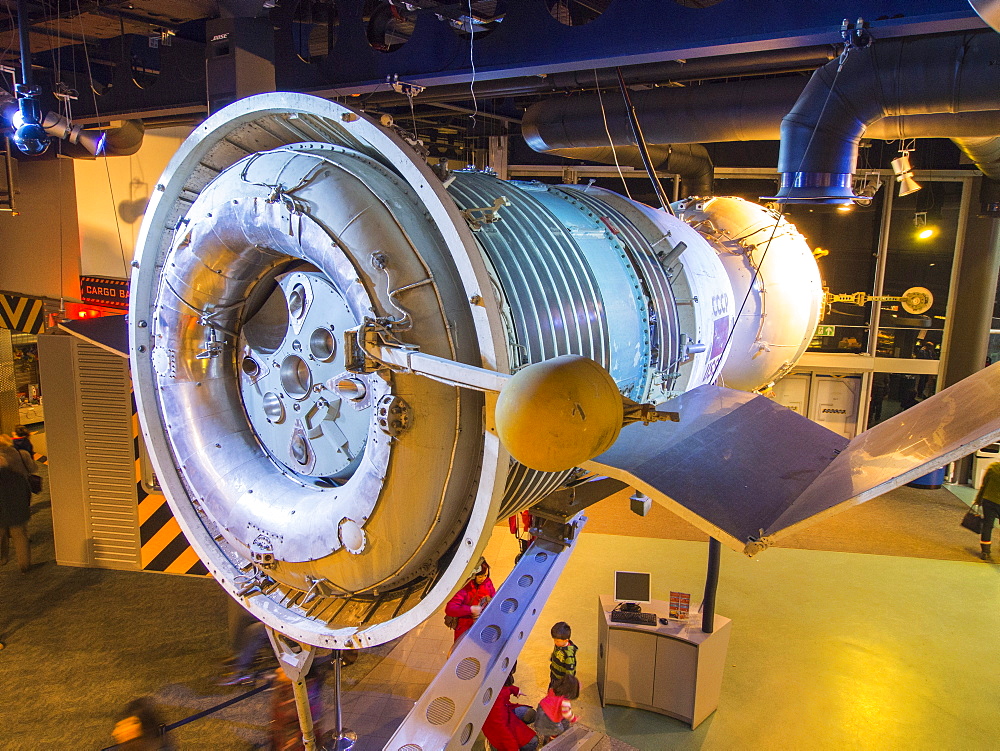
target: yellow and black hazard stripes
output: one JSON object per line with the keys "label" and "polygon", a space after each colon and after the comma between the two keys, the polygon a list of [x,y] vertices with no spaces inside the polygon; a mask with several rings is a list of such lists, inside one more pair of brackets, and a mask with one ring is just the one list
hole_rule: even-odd
{"label": "yellow and black hazard stripes", "polygon": [[144,482],[144,462],[148,461],[144,455],[139,429],[136,406],[133,393],[132,398],[132,429],[135,463],[135,473],[141,548],[140,555],[142,570],[176,574],[207,575],[208,571],[186,539],[171,511],[163,494],[147,490],[148,479]]}
{"label": "yellow and black hazard stripes", "polygon": [[141,565],[143,570],[179,574],[206,575],[208,571],[184,536],[163,495],[159,494],[149,494],[139,503],[139,514],[141,549]]}
{"label": "yellow and black hazard stripes", "polygon": [[37,334],[43,332],[45,325],[45,316],[44,303],[43,299],[5,294],[0,294],[0,323],[1,327],[32,334]]}

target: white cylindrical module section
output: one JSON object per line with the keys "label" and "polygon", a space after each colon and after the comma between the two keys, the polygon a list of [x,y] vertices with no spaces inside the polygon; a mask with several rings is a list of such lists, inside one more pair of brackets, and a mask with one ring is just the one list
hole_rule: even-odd
{"label": "white cylindrical module section", "polygon": [[689,199],[676,204],[677,214],[715,246],[732,285],[738,315],[731,339],[730,352],[721,372],[724,386],[751,391],[763,388],[789,372],[808,346],[821,314],[823,292],[817,264],[806,241],[793,225],[771,210],[740,198],[719,197]]}
{"label": "white cylindrical module section", "polygon": [[[732,284],[715,247],[694,229],[672,215],[638,202],[628,201],[635,212],[631,217],[640,227],[646,221],[654,231],[660,234],[659,247],[667,246],[661,258],[671,281],[681,339],[680,375],[673,388],[677,394],[716,380],[728,356],[728,345],[734,324],[735,308]],[[612,201],[616,197],[623,202],[627,200],[609,191],[605,200]]]}

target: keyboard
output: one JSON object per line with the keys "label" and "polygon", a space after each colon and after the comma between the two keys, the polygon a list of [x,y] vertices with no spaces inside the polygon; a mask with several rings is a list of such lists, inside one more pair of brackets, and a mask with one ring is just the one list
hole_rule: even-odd
{"label": "keyboard", "polygon": [[637,612],[630,612],[618,610],[613,610],[610,614],[610,620],[613,622],[653,626],[657,625],[657,617],[655,613]]}

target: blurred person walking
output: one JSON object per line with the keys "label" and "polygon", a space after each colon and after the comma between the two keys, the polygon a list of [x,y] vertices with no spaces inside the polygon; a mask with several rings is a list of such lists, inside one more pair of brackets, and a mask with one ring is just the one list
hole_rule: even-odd
{"label": "blurred person walking", "polygon": [[1000,516],[1000,462],[993,462],[988,467],[984,475],[978,492],[973,504],[982,507],[982,519],[980,540],[981,548],[980,558],[987,561],[993,561],[991,544],[994,524]]}
{"label": "blurred person walking", "polygon": [[0,435],[0,564],[5,564],[9,557],[8,536],[12,539],[18,565],[21,573],[27,573],[31,567],[30,550],[27,527],[30,516],[30,504],[31,492],[28,476],[37,471],[34,459],[26,452],[14,447],[12,439],[6,435]]}
{"label": "blurred person walking", "polygon": [[12,442],[15,448],[25,451],[33,458],[35,453],[30,438],[30,432],[25,425],[15,425]]}

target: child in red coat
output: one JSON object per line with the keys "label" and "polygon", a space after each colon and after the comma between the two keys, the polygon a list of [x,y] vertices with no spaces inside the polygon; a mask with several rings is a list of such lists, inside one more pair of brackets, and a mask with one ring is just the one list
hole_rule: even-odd
{"label": "child in red coat", "polygon": [[513,703],[510,697],[519,695],[519,689],[514,684],[514,676],[512,672],[508,677],[483,725],[482,732],[492,747],[498,751],[535,751],[538,741],[534,731],[526,723],[534,722],[535,710],[527,706]]}
{"label": "child in red coat", "polygon": [[489,601],[496,593],[495,587],[489,577],[489,566],[485,558],[481,558],[479,564],[468,581],[452,598],[445,606],[445,615],[458,619],[454,638],[456,642],[466,631],[470,629]]}

